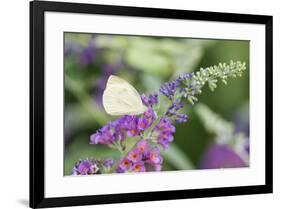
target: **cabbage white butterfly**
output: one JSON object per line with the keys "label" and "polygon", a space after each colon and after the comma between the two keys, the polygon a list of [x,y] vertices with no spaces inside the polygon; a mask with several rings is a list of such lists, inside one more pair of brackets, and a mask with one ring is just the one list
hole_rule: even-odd
{"label": "cabbage white butterfly", "polygon": [[105,111],[110,115],[116,116],[123,115],[136,115],[144,113],[147,109],[147,107],[143,104],[140,96],[136,89],[130,84],[126,81],[122,79],[117,76],[111,75],[108,80],[106,86],[106,87],[103,93],[103,98],[102,98]]}

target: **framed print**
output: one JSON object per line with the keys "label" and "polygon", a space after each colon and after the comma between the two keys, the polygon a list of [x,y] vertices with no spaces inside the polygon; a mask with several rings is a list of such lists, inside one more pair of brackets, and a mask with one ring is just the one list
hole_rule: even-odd
{"label": "framed print", "polygon": [[35,1],[30,3],[30,207],[35,208],[176,199],[266,193],[271,193],[273,189],[272,160],[272,16],[132,7]]}

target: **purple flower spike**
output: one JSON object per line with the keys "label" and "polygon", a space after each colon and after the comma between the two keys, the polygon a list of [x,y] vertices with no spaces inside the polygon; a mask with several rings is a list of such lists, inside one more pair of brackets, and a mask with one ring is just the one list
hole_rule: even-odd
{"label": "purple flower spike", "polygon": [[88,160],[84,160],[77,162],[75,166],[72,171],[72,175],[86,175],[93,174],[97,173],[99,169],[96,164],[93,163]]}
{"label": "purple flower spike", "polygon": [[226,145],[213,145],[208,148],[208,149],[204,155],[201,162],[201,166],[200,167],[204,169],[224,168],[230,168],[245,167],[247,166],[245,162],[241,159],[239,155],[237,154],[230,148]]}
{"label": "purple flower spike", "polygon": [[115,141],[120,141],[125,139],[126,133],[129,129],[130,130],[132,125],[130,124],[130,120],[128,124],[127,118],[128,117],[124,116],[112,122],[110,122],[95,133],[90,136],[90,144],[102,144],[107,145],[111,144]]}

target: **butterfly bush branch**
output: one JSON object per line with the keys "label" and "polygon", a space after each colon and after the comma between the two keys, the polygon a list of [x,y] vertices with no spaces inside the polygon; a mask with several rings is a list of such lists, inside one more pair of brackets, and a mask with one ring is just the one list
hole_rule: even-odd
{"label": "butterfly bush branch", "polygon": [[[116,161],[111,160],[108,169],[104,169],[105,165],[105,161],[90,160],[78,161],[73,170],[73,175],[86,175],[95,174],[102,171],[111,173],[114,172],[118,173],[131,172],[160,171],[162,167],[163,159],[160,153],[160,149],[168,149],[170,144],[174,139],[173,135],[176,130],[174,123],[185,123],[188,119],[188,115],[180,112],[185,105],[187,100],[193,106],[198,100],[197,95],[202,94],[202,89],[207,83],[211,91],[214,91],[220,79],[226,85],[229,78],[241,77],[246,68],[246,63],[230,61],[229,64],[223,63],[205,68],[200,68],[198,72],[180,75],[176,80],[166,82],[160,87],[159,92],[147,95],[141,94],[142,103],[148,108],[142,115],[124,115],[115,120],[110,122],[90,136],[90,144],[101,144],[120,151],[120,158]],[[159,112],[160,102],[159,97],[161,93],[168,99],[169,103],[167,109],[163,112]],[[125,146],[128,138],[136,141],[130,148]]]}
{"label": "butterfly bush branch", "polygon": [[243,73],[246,69],[246,64],[244,61],[243,63],[239,61],[235,62],[230,60],[230,64],[222,63],[210,67],[204,68],[200,68],[200,70],[195,73],[192,73],[181,75],[174,81],[164,83],[160,88],[160,92],[163,94],[173,102],[173,104],[181,97],[187,98],[189,102],[193,105],[198,99],[195,95],[202,94],[202,88],[208,83],[210,90],[214,91],[217,86],[218,78],[225,84],[227,84],[227,79],[231,77],[234,78],[241,77]]}

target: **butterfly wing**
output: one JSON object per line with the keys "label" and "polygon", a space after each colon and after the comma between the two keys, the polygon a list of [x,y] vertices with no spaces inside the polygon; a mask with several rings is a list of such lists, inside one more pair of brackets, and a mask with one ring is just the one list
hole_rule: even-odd
{"label": "butterfly wing", "polygon": [[131,85],[126,81],[116,76],[112,75],[108,79],[107,83],[105,91],[104,89],[103,98],[103,105],[105,109],[105,110],[108,114],[116,116],[119,115],[124,115],[128,114],[131,115],[135,115],[140,114],[146,111],[147,107],[143,105],[141,98],[139,94],[133,86]]}

